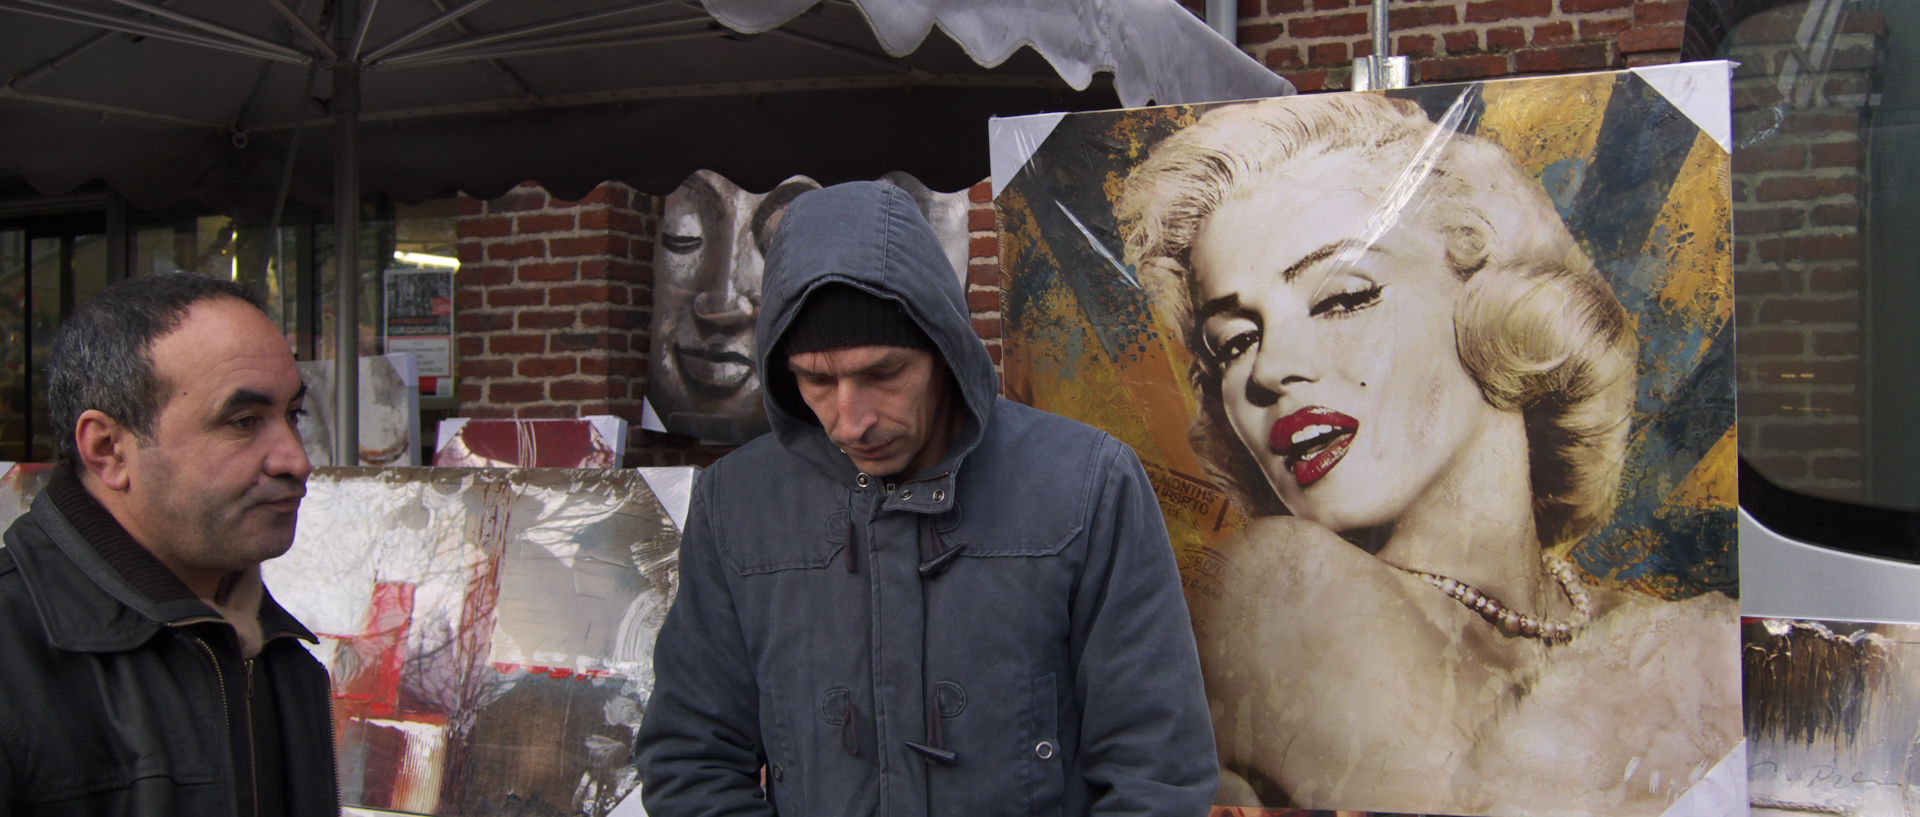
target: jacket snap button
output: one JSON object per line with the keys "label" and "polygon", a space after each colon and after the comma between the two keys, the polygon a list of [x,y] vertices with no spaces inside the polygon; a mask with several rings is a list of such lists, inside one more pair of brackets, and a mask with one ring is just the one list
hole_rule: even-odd
{"label": "jacket snap button", "polygon": [[908,500],[912,499],[913,495],[912,489],[908,489],[901,492],[901,500]]}
{"label": "jacket snap button", "polygon": [[776,782],[784,780],[784,771],[782,766],[775,764],[771,770],[771,776]]}
{"label": "jacket snap button", "polygon": [[1053,744],[1049,741],[1041,741],[1036,745],[1034,750],[1037,757],[1042,760],[1046,760],[1052,758],[1055,752]]}
{"label": "jacket snap button", "polygon": [[863,488],[869,487],[870,483],[870,478],[864,472],[857,475],[855,482],[857,486]]}
{"label": "jacket snap button", "polygon": [[933,493],[932,498],[935,503],[943,502],[946,495],[944,489],[935,489]]}

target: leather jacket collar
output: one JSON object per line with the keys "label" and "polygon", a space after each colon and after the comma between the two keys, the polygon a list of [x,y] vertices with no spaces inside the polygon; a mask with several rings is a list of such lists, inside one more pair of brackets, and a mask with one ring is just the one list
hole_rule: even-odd
{"label": "leather jacket collar", "polygon": [[[176,627],[205,622],[225,624],[219,613],[201,600],[131,536],[86,490],[69,466],[62,465],[28,512],[53,545],[50,549],[28,539],[8,548],[31,594],[51,645],[74,652],[119,652],[139,647],[163,627]],[[292,636],[314,642],[315,636],[276,603],[269,594],[263,594],[260,611],[264,637]]]}

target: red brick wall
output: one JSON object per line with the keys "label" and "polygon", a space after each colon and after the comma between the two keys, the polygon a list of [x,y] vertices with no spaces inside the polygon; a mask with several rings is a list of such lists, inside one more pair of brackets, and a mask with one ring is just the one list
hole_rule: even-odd
{"label": "red brick wall", "polygon": [[653,199],[616,182],[601,185],[580,201],[555,200],[536,184],[525,183],[500,198],[487,201],[461,196],[456,227],[461,268],[456,275],[456,309],[459,338],[458,397],[465,416],[536,418],[613,414],[637,423],[640,393],[630,385],[644,380],[645,346],[632,341],[646,330],[655,213]]}
{"label": "red brick wall", "polygon": [[[1394,56],[1410,56],[1412,77],[1417,84],[1476,80],[1506,76],[1600,70],[1677,61],[1682,40],[1687,0],[1393,0],[1389,10]],[[1292,81],[1301,92],[1348,89],[1352,59],[1372,54],[1368,0],[1238,0],[1240,48]]]}
{"label": "red brick wall", "polygon": [[1749,19],[1733,32],[1729,57],[1743,62],[1735,76],[1735,130],[1739,146],[1734,155],[1736,308],[1739,314],[1740,448],[1765,475],[1787,486],[1847,498],[1860,498],[1865,482],[1862,385],[1865,375],[1860,345],[1863,322],[1865,132],[1883,22],[1878,12],[1842,12],[1831,42],[1799,41],[1808,4],[1796,4]]}
{"label": "red brick wall", "polygon": [[620,183],[603,183],[578,202],[554,199],[538,184],[525,183],[500,198],[485,201],[461,195],[456,230],[462,267],[456,275],[459,416],[475,417],[561,418],[608,413],[626,419],[635,431],[629,441],[628,466],[710,463],[713,453],[689,439],[638,431],[641,401],[645,393],[654,240],[660,201]]}

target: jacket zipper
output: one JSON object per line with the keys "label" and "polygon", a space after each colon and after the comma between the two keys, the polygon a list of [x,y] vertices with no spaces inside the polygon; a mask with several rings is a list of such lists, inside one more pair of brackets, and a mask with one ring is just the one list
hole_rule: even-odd
{"label": "jacket zipper", "polygon": [[333,691],[331,673],[322,668],[327,678],[326,693],[329,732],[331,739],[329,747],[329,764],[333,771],[332,780],[333,808],[331,814],[340,814],[343,810],[338,778],[338,742],[337,719]]}
{"label": "jacket zipper", "polygon": [[223,717],[223,730],[230,740],[231,732],[231,714],[224,679],[224,673],[219,663],[217,656],[211,647],[205,640],[197,636],[192,636],[193,640],[207,656],[214,669],[219,693],[220,704]]}
{"label": "jacket zipper", "polygon": [[252,796],[252,812],[255,817],[259,817],[260,813],[258,788],[259,784],[255,738],[255,729],[253,721],[254,701],[254,670],[256,658],[248,658],[244,663],[246,678],[245,695],[247,734],[247,742],[250,778],[252,782],[249,788]]}

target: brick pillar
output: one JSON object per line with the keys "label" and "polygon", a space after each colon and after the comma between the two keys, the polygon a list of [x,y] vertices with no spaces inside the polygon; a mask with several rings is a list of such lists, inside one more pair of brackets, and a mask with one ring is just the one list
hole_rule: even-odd
{"label": "brick pillar", "polygon": [[611,413],[637,426],[644,392],[657,200],[620,183],[603,183],[579,201],[555,200],[538,184],[524,183],[500,198],[484,201],[461,195],[456,226],[462,267],[456,277],[461,415],[473,417],[562,418]]}
{"label": "brick pillar", "polygon": [[1878,12],[1844,11],[1831,44],[1800,41],[1805,5],[1791,5],[1752,17],[1738,28],[1730,57],[1743,62],[1734,79],[1735,138],[1742,146],[1734,152],[1735,279],[1740,387],[1740,448],[1765,475],[1790,487],[1858,499],[1865,485],[1861,340],[1863,317],[1865,151],[1867,118],[1878,58],[1875,39],[1885,24]]}
{"label": "brick pillar", "polygon": [[1002,345],[1001,305],[1004,282],[1002,278],[996,217],[990,180],[984,180],[969,188],[968,228],[969,232],[969,259],[967,273],[967,301],[975,333],[985,342],[997,372],[1001,367]]}

